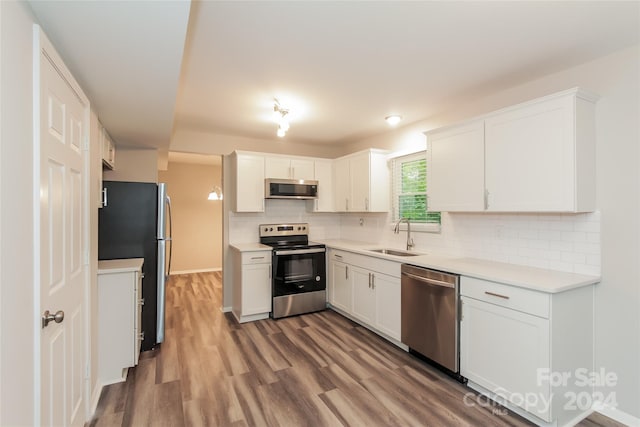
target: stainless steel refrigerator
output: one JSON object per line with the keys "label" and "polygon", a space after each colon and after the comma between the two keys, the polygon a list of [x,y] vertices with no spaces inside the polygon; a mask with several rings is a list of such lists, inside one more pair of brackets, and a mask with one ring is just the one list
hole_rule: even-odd
{"label": "stainless steel refrigerator", "polygon": [[141,347],[142,351],[149,350],[164,341],[166,284],[171,266],[171,215],[170,201],[165,184],[103,181],[106,205],[99,211],[99,231],[98,256],[100,260],[144,257],[142,293],[144,304],[142,308],[142,330],[144,337]]}

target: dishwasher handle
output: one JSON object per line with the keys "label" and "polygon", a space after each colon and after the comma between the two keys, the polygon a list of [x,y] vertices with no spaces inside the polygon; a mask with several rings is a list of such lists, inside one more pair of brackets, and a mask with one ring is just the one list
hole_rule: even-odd
{"label": "dishwasher handle", "polygon": [[406,276],[410,278],[424,283],[430,285],[440,286],[450,288],[456,288],[455,284],[439,280],[429,278],[405,272],[402,272],[401,275]]}

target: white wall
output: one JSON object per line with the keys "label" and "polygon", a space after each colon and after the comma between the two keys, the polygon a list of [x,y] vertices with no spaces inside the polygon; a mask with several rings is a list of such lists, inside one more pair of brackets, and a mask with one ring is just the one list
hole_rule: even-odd
{"label": "white wall", "polygon": [[[583,87],[602,96],[596,106],[597,134],[597,182],[596,186],[598,213],[572,216],[544,216],[451,214],[444,217],[442,235],[423,235],[417,238],[418,250],[436,245],[448,247],[450,238],[457,240],[450,249],[474,256],[494,258],[504,250],[506,236],[499,238],[495,224],[500,223],[503,231],[517,230],[518,236],[507,236],[518,248],[515,258],[506,258],[506,262],[523,263],[549,261],[549,268],[589,272],[597,272],[597,247],[583,243],[595,243],[599,227],[602,282],[596,287],[595,304],[596,317],[595,338],[596,369],[601,367],[618,375],[618,382],[614,388],[601,387],[603,394],[614,393],[620,410],[638,419],[640,415],[640,252],[639,244],[640,226],[640,165],[639,140],[640,48],[635,46],[585,64],[479,99],[470,99],[454,111],[416,123],[391,133],[364,140],[346,147],[347,152],[369,147],[406,151],[414,146],[416,150],[424,148],[424,139],[420,139],[422,132],[575,86]],[[572,229],[560,230],[575,233],[563,235],[556,241],[571,245],[575,254],[546,259],[540,256],[541,247],[527,253],[528,239],[542,246],[550,246],[554,239],[539,236],[553,237],[548,221],[561,223]],[[343,217],[341,236],[371,236],[370,232],[363,231],[351,217]],[[377,218],[379,228],[384,228],[387,220]],[[527,228],[538,231],[537,238],[526,232]],[[398,239],[387,232],[380,239]],[[391,240],[401,245],[401,240]]]}
{"label": "white wall", "polygon": [[106,181],[144,182],[158,183],[158,152],[154,149],[146,149],[120,148],[116,147],[115,165],[114,170],[104,169],[103,178]]}
{"label": "white wall", "polygon": [[198,131],[183,129],[177,129],[172,137],[170,146],[172,151],[208,154],[228,155],[235,150],[253,151],[304,156],[331,158],[339,157],[342,151],[341,147],[330,145],[323,146],[307,144],[301,141],[293,141],[288,138],[267,140],[211,133],[204,131]]}
{"label": "white wall", "polygon": [[34,425],[33,411],[34,387],[34,320],[38,314],[34,309],[34,252],[32,223],[34,214],[33,151],[32,63],[33,27],[34,20],[26,3],[2,1],[0,5],[1,31],[0,63],[2,80],[0,128],[2,133],[0,151],[0,196],[3,209],[0,224],[0,260],[2,267],[0,274],[1,301],[0,312],[0,334],[2,341],[0,348],[0,425]]}

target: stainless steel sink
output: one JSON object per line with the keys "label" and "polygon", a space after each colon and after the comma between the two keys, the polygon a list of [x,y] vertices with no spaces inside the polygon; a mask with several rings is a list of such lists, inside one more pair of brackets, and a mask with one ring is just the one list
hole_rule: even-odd
{"label": "stainless steel sink", "polygon": [[384,248],[379,248],[381,249],[370,249],[371,252],[374,252],[389,255],[405,257],[422,255],[424,254],[415,253],[401,250]]}

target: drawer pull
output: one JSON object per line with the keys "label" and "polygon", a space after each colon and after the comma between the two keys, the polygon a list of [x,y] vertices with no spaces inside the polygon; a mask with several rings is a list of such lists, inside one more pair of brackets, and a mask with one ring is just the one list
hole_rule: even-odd
{"label": "drawer pull", "polygon": [[342,259],[342,256],[337,254],[334,254],[334,257],[340,259]]}
{"label": "drawer pull", "polygon": [[486,291],[484,293],[487,295],[493,296],[504,299],[510,299],[510,297],[508,296],[495,293]]}
{"label": "drawer pull", "polygon": [[265,257],[263,256],[259,257],[251,257],[252,261],[253,260],[265,259]]}

